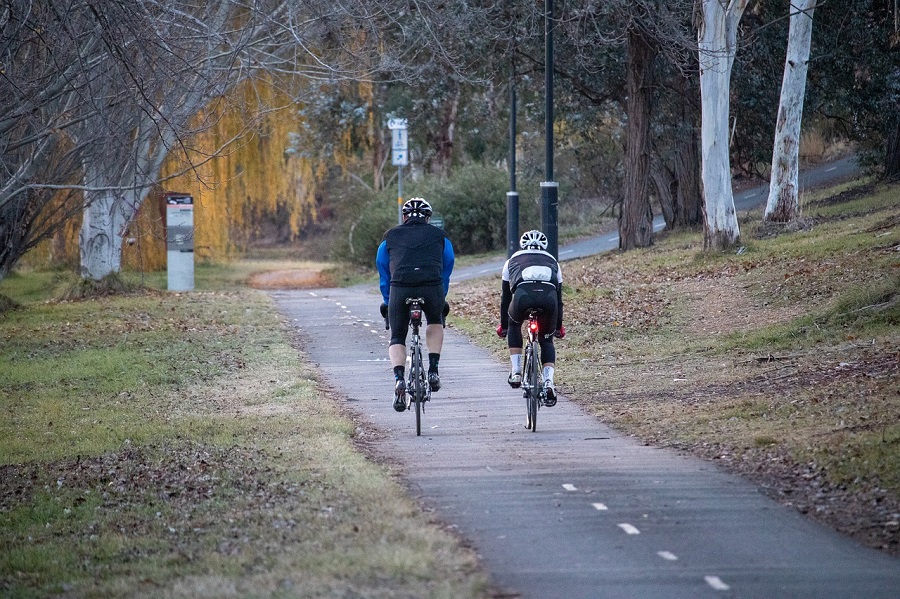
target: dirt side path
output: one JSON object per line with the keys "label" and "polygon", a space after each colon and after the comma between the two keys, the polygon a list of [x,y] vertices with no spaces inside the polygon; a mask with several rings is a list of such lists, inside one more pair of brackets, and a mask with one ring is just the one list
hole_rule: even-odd
{"label": "dirt side path", "polygon": [[279,289],[309,289],[327,286],[330,282],[320,269],[287,269],[262,272],[251,275],[248,281],[249,286],[256,289],[268,290]]}

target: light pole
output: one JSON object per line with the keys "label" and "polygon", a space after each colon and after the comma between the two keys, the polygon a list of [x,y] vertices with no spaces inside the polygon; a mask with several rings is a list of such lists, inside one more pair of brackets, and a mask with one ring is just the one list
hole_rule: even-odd
{"label": "light pole", "polygon": [[508,257],[518,251],[519,223],[519,196],[516,190],[516,119],[517,103],[515,81],[515,63],[513,54],[510,61],[509,92],[510,113],[509,132],[509,168],[510,190],[507,194],[507,253]]}
{"label": "light pole", "polygon": [[546,0],[545,23],[545,137],[546,179],[541,185],[541,201],[542,230],[548,238],[548,246],[547,251],[558,259],[558,183],[554,181],[553,164],[553,33],[554,24],[553,0]]}

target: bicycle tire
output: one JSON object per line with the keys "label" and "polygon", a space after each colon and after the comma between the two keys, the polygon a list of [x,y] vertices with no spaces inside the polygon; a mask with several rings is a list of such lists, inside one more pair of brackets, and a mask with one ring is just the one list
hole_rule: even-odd
{"label": "bicycle tire", "polygon": [[526,348],[524,359],[525,390],[526,410],[527,414],[526,425],[526,429],[536,432],[537,407],[538,405],[539,394],[536,382],[537,371],[536,360],[533,343],[529,342]]}
{"label": "bicycle tire", "polygon": [[421,422],[424,396],[423,375],[423,367],[421,350],[417,345],[413,353],[411,378],[412,386],[412,399],[415,404],[416,428],[416,435],[421,436]]}

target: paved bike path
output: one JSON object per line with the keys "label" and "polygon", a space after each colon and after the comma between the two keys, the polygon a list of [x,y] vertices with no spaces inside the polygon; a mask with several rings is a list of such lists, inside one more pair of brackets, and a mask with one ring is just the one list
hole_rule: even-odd
{"label": "paved bike path", "polygon": [[476,547],[496,587],[525,598],[564,598],[843,597],[897,597],[900,586],[900,561],[867,549],[762,496],[753,486],[698,459],[644,445],[605,426],[562,397],[556,407],[539,410],[537,432],[524,430],[525,401],[505,383],[507,367],[448,327],[441,364],[443,386],[425,409],[422,437],[416,437],[414,412],[396,413],[391,406],[392,378],[386,358],[387,335],[377,309],[381,299],[375,289],[350,288],[272,292],[278,307],[303,337],[305,350],[346,402],[385,433],[378,450],[395,458],[412,493]]}

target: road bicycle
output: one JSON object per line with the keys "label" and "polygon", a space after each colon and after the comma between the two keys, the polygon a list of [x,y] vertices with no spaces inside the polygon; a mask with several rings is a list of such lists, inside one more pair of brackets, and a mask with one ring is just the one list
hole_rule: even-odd
{"label": "road bicycle", "polygon": [[408,410],[411,404],[415,405],[416,425],[416,435],[421,436],[421,421],[425,408],[425,403],[430,400],[431,390],[427,378],[427,372],[423,362],[422,344],[419,331],[422,323],[424,298],[419,297],[406,299],[406,303],[409,307],[411,334],[411,339],[408,349],[406,369],[408,374],[406,401]]}
{"label": "road bicycle", "polygon": [[523,376],[522,385],[526,406],[527,417],[526,422],[526,429],[536,432],[537,413],[546,396],[541,366],[538,356],[539,325],[537,319],[540,310],[533,309],[528,312],[527,329],[527,340],[523,352]]}

